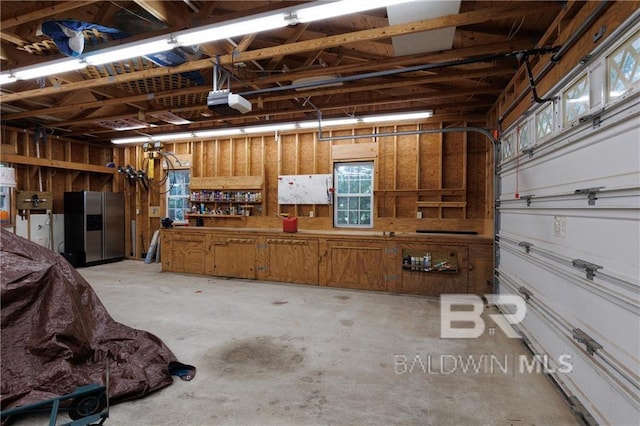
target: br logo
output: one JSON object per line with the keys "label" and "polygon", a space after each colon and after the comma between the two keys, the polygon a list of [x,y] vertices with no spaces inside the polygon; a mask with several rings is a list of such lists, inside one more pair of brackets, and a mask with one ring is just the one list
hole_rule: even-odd
{"label": "br logo", "polygon": [[[484,302],[479,296],[470,294],[446,294],[440,296],[441,338],[464,338],[468,339],[481,337],[485,329],[485,323],[481,316],[484,310]],[[522,338],[512,326],[524,320],[526,313],[526,304],[524,299],[517,295],[495,294],[485,295],[489,304],[494,304],[500,306],[509,306],[514,309],[509,309],[512,313],[496,313],[488,315],[505,334],[508,338]]]}

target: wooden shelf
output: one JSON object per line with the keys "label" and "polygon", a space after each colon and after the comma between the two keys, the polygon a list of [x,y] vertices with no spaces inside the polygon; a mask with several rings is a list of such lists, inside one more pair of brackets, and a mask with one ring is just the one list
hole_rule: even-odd
{"label": "wooden shelf", "polygon": [[466,207],[467,202],[456,202],[436,201],[419,201],[415,203],[418,208],[422,207],[429,208],[449,207],[462,208]]}
{"label": "wooden shelf", "polygon": [[463,195],[466,193],[466,190],[462,188],[450,188],[448,189],[403,189],[381,190],[375,190],[373,195],[392,196],[433,195],[442,195],[446,196]]}
{"label": "wooden shelf", "polygon": [[245,217],[246,216],[234,214],[236,215],[212,214],[193,214],[192,213],[188,214],[189,218],[193,217],[214,218],[224,218],[237,219]]}
{"label": "wooden shelf", "polygon": [[190,202],[195,203],[206,203],[229,204],[238,204],[247,205],[248,208],[250,204],[253,205],[262,204],[262,201],[253,201],[231,200],[206,200],[190,199]]}

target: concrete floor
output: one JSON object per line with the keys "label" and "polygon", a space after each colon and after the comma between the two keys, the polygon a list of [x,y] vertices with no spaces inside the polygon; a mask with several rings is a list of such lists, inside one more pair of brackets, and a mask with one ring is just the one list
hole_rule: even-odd
{"label": "concrete floor", "polygon": [[[406,424],[436,425],[579,425],[559,391],[545,374],[518,372],[518,355],[532,356],[518,339],[509,339],[500,331],[475,339],[440,339],[439,299],[287,284],[162,273],[159,264],[147,265],[139,261],[124,261],[79,270],[93,287],[113,317],[122,323],[154,333],[168,345],[180,361],[197,366],[197,375],[191,383],[176,379],[172,385],[144,398],[112,406],[106,425],[377,425]],[[47,424],[45,417],[31,417],[16,421],[17,425]],[[467,362],[475,360],[478,371]]]}

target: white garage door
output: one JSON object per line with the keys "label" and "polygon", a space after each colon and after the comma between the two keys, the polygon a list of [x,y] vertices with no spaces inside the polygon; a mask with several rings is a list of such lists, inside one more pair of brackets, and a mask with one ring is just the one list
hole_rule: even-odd
{"label": "white garage door", "polygon": [[[572,73],[572,78],[553,89],[556,101],[541,105],[524,119],[507,130],[501,140],[498,180],[499,196],[496,211],[496,283],[499,293],[521,295],[527,302],[526,318],[517,326],[534,353],[548,356],[548,366],[552,376],[570,398],[575,407],[590,424],[640,425],[640,91],[640,30],[637,24],[600,49],[595,60]],[[565,359],[571,359],[571,370],[561,368]]]}

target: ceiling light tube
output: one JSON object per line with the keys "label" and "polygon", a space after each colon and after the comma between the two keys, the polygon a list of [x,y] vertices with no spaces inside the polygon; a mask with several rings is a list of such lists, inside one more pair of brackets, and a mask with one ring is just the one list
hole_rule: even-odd
{"label": "ceiling light tube", "polygon": [[278,131],[285,131],[299,129],[317,129],[319,124],[323,127],[330,127],[352,125],[356,124],[395,121],[417,120],[434,116],[431,110],[415,112],[386,114],[361,117],[355,117],[337,118],[322,120],[312,120],[288,123],[278,123],[261,125],[249,126],[241,128],[228,128],[168,134],[117,139],[113,139],[112,143],[116,144],[137,143],[157,141],[164,141],[195,138],[206,138],[223,137],[246,134],[266,133]]}
{"label": "ceiling light tube", "polygon": [[137,143],[150,142],[152,141],[151,137],[147,136],[136,136],[134,137],[121,138],[113,139],[110,141],[114,144],[132,144]]}
{"label": "ceiling light tube", "polygon": [[250,134],[257,133],[262,133],[276,131],[281,131],[292,130],[296,128],[296,125],[293,123],[276,123],[278,124],[263,125],[255,126],[251,126],[243,128],[244,133]]}
{"label": "ceiling light tube", "polygon": [[87,64],[78,59],[60,59],[62,60],[53,61],[41,66],[28,67],[15,70],[13,73],[16,79],[23,80],[37,78],[55,74],[73,71],[86,67]]}
{"label": "ceiling light tube", "polygon": [[419,111],[421,112],[402,113],[381,115],[377,115],[362,117],[361,120],[364,123],[384,122],[391,121],[396,121],[417,120],[432,117],[434,113],[431,111]]}
{"label": "ceiling light tube", "polygon": [[171,50],[175,47],[170,38],[164,38],[145,42],[137,43],[131,46],[125,47],[119,47],[97,52],[93,54],[87,54],[84,58],[88,64],[93,65],[102,65],[102,64],[115,62],[132,58]]}
{"label": "ceiling light tube", "polygon": [[189,46],[249,34],[285,27],[290,24],[285,18],[289,15],[285,13],[278,13],[249,19],[241,19],[237,20],[205,27],[201,29],[186,31],[174,34],[176,43],[181,46]]}
{"label": "ceiling light tube", "polygon": [[184,139],[189,139],[194,137],[194,133],[192,132],[183,132],[179,133],[171,133],[167,134],[155,135],[151,136],[152,141],[160,141],[158,142],[166,141]]}
{"label": "ceiling light tube", "polygon": [[17,79],[13,73],[3,73],[5,74],[0,74],[0,85],[10,83],[16,81]]}
{"label": "ceiling light tube", "polygon": [[337,17],[398,4],[416,0],[357,0],[342,0],[333,2],[315,2],[321,4],[313,6],[298,9],[294,12],[297,17],[296,22],[301,23],[316,21]]}
{"label": "ceiling light tube", "polygon": [[242,130],[239,128],[227,128],[229,129],[208,130],[204,131],[200,131],[194,132],[194,137],[199,138],[203,138],[223,136],[228,136],[241,134]]}

